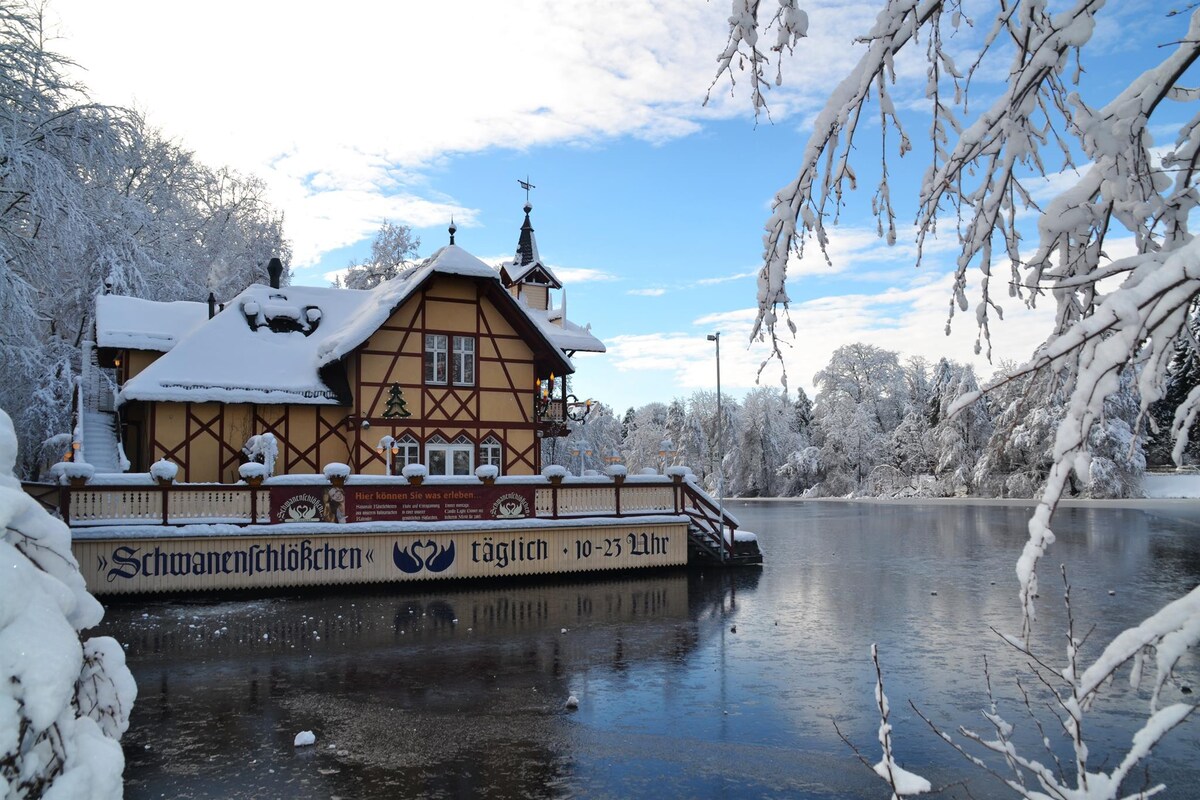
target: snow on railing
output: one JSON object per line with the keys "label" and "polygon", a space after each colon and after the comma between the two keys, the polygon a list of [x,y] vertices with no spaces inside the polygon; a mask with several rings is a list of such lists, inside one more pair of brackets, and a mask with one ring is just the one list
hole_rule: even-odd
{"label": "snow on railing", "polygon": [[83,488],[66,489],[66,498],[62,510],[63,516],[71,525],[144,524],[176,525],[197,522],[228,522],[238,524],[262,524],[270,521],[269,493],[265,490],[255,490],[243,485],[183,485],[146,487],[89,485]]}
{"label": "snow on railing", "polygon": [[[181,484],[153,485],[92,483],[82,487],[62,487],[62,512],[69,524],[77,526],[116,524],[174,525],[209,522],[241,524],[267,524],[272,522],[270,486],[254,487],[243,484]],[[686,500],[695,487],[666,479],[639,478],[636,483],[619,483],[606,479],[571,479],[558,486],[539,476],[529,476],[527,480],[533,489],[533,516],[537,518],[602,517],[690,513],[694,518],[696,502]],[[360,476],[345,489],[348,494],[378,486],[368,476]],[[483,490],[494,487],[468,480],[447,482],[457,488]],[[509,476],[502,485],[519,486],[527,481]],[[388,481],[385,485],[398,491],[406,491],[406,485]]]}

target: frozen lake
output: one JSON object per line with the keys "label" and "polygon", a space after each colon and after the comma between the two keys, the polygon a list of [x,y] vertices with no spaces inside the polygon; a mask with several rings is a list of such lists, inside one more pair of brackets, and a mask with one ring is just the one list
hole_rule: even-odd
{"label": "frozen lake", "polygon": [[[534,583],[466,584],[298,594],[268,599],[121,600],[111,604],[102,630],[124,642],[140,692],[125,745],[127,797],[221,798],[306,797],[887,797],[886,791],[838,738],[833,722],[872,760],[879,759],[869,645],[878,642],[893,713],[898,760],[942,786],[968,779],[973,798],[1011,796],[934,736],[904,702],[911,698],[948,730],[964,723],[986,733],[979,712],[987,703],[982,666],[986,655],[1002,712],[1023,731],[1031,729],[1011,678],[1024,662],[988,628],[1018,632],[1014,561],[1025,539],[1026,508],[998,505],[917,505],[825,502],[731,503],[744,528],[758,532],[768,561],[763,569],[703,574],[675,571]],[[1038,630],[1042,657],[1060,667],[1064,621],[1058,563],[1068,564],[1078,636],[1095,626],[1083,653],[1094,656],[1113,634],[1200,583],[1200,504],[1179,502],[1148,510],[1079,507],[1060,510],[1054,526],[1059,538],[1043,568]],[[1168,796],[1188,796],[1200,777],[1200,720],[1176,730],[1153,759],[1151,777],[1169,783]],[[1107,744],[1127,739],[1146,704],[1121,680],[1099,705],[1090,726],[1094,767],[1104,762]],[[1189,689],[1200,679],[1196,654],[1189,654],[1180,678]],[[293,737],[303,729],[316,732],[315,747],[293,748]],[[1182,698],[1178,684],[1166,692],[1167,703]],[[967,797],[961,785],[941,796]],[[1052,716],[1040,714],[1051,736]],[[573,693],[580,708],[564,708]]]}

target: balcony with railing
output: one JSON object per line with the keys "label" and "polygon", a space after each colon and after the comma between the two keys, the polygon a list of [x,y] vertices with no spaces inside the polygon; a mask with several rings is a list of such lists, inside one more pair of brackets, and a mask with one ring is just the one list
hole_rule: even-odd
{"label": "balcony with railing", "polygon": [[[739,523],[692,481],[679,476],[639,476],[626,478],[589,478],[503,477],[489,483],[476,478],[426,478],[420,482],[369,476],[353,476],[343,483],[331,483],[320,476],[289,476],[267,479],[262,485],[234,484],[155,484],[128,476],[118,482],[56,487],[28,486],[43,495],[42,502],[49,505],[57,488],[57,511],[72,528],[229,524],[241,526],[285,526],[291,523],[330,523],[351,530],[356,523],[464,523],[477,527],[480,523],[518,524],[524,519],[590,522],[652,517],[687,517],[690,540],[697,555],[723,563],[747,552],[736,532]],[[762,563],[760,554],[756,560],[737,558],[745,563]]]}

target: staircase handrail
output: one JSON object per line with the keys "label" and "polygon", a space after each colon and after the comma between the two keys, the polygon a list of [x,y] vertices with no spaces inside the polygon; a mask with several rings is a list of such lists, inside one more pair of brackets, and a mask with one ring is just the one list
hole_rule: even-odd
{"label": "staircase handrail", "polygon": [[[697,527],[709,538],[716,540],[719,549],[724,549],[731,558],[734,553],[734,532],[738,527],[738,522],[692,482],[687,481],[682,484],[682,490],[685,497],[691,500],[696,510],[687,509],[686,504],[681,503],[681,510],[697,523]],[[726,528],[730,531],[728,539],[723,535]]]}

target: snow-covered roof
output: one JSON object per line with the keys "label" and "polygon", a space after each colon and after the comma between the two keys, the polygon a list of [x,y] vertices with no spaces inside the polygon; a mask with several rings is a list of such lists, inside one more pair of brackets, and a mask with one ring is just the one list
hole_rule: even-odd
{"label": "snow-covered roof", "polygon": [[126,382],[121,392],[122,400],[269,403],[336,404],[345,400],[322,376],[322,370],[352,352],[378,330],[396,309],[435,273],[483,279],[496,283],[495,298],[527,316],[548,347],[569,367],[571,363],[563,350],[579,350],[588,339],[603,351],[603,344],[577,326],[562,327],[511,298],[502,288],[496,271],[461,248],[450,244],[410,271],[367,291],[293,285],[277,289],[256,283],[226,304],[225,309],[180,338],[166,355]]}
{"label": "snow-covered roof", "polygon": [[561,317],[561,309],[552,309],[548,311],[533,309],[523,306],[523,310],[538,326],[546,337],[552,341],[558,348],[566,352],[606,352],[606,347],[600,340],[591,334],[590,327],[582,327]]}
{"label": "snow-covered roof", "polygon": [[96,323],[97,345],[104,348],[133,349],[167,352],[178,342],[209,319],[207,303],[186,301],[158,302],[125,296],[108,294],[96,297]]}

